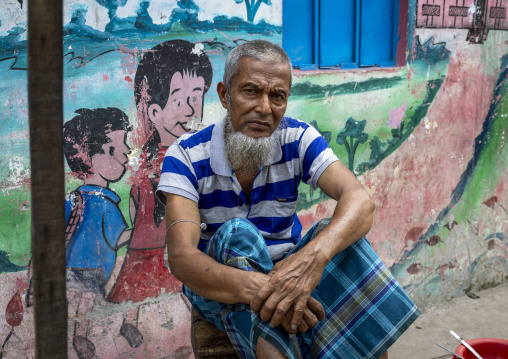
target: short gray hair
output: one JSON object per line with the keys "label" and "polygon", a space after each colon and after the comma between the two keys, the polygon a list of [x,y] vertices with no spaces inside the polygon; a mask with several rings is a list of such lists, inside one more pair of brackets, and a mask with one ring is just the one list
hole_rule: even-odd
{"label": "short gray hair", "polygon": [[264,40],[253,40],[240,45],[232,50],[229,54],[226,60],[223,80],[229,91],[233,77],[238,74],[238,65],[240,60],[244,57],[249,57],[254,59],[272,64],[287,64],[289,67],[291,72],[290,83],[290,89],[292,84],[292,64],[290,59],[285,50],[279,46]]}

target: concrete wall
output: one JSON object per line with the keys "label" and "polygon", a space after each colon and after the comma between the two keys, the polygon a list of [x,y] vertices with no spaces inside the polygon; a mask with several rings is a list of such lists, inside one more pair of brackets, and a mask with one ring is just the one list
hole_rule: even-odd
{"label": "concrete wall", "polygon": [[[85,223],[92,223],[74,250],[78,260],[90,263],[97,258],[86,242],[109,244],[100,252],[102,276],[95,271],[75,272],[69,278],[69,357],[123,358],[191,358],[189,306],[165,264],[162,211],[153,199],[152,183],[158,176],[157,156],[184,128],[177,124],[202,113],[204,126],[218,121],[224,114],[214,90],[221,79],[224,61],[230,49],[245,41],[258,38],[282,42],[282,0],[261,3],[253,22],[248,22],[246,4],[228,0],[219,3],[204,0],[156,1],[106,1],[82,0],[65,2],[64,17],[65,122],[67,215]],[[507,111],[508,38],[503,19],[482,21],[478,11],[505,7],[505,1],[464,1],[460,23],[450,16],[449,1],[432,2],[441,9],[423,9],[427,0],[401,0],[401,11],[408,14],[407,23],[401,24],[398,68],[296,72],[287,115],[307,121],[319,129],[340,159],[356,173],[377,204],[374,227],[368,237],[379,255],[418,304],[440,301],[507,281],[508,198]],[[33,309],[30,298],[30,181],[26,81],[26,1],[8,0],[0,16],[0,271],[0,358],[32,357],[34,353]],[[141,61],[156,45],[175,48],[183,44],[176,39],[193,43],[173,57],[161,57],[167,68],[197,57],[203,73],[202,91],[194,92],[190,82],[184,82],[168,111],[151,107],[150,78],[160,78],[149,65],[146,83],[135,84]],[[303,185],[300,189],[298,213],[305,229],[333,210],[333,203],[319,191],[311,191]],[[124,138],[125,124],[108,132],[103,131],[111,117],[128,119],[131,129]],[[81,214],[71,206],[80,203],[74,191],[84,185],[90,186]],[[351,126],[359,126],[363,136],[354,152],[347,149],[359,140],[347,135]],[[102,212],[115,219],[108,223],[95,220]],[[96,203],[92,213],[87,212],[86,200]],[[93,144],[99,143],[99,151],[90,152]],[[96,185],[108,187],[109,191],[97,190]],[[79,235],[70,228],[69,238]],[[212,81],[206,93],[207,77]],[[131,152],[124,157],[127,145]]]}

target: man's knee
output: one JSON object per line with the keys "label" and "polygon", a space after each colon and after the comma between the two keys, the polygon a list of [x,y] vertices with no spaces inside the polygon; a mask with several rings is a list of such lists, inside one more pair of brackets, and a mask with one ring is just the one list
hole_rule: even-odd
{"label": "man's knee", "polygon": [[249,220],[245,218],[234,218],[226,222],[220,227],[219,231],[223,228],[227,231],[234,231],[234,232],[246,230],[252,231],[253,233],[260,234],[260,233],[256,226]]}
{"label": "man's knee", "polygon": [[257,343],[256,350],[256,358],[259,359],[285,359],[286,357],[275,347],[263,338],[260,336]]}
{"label": "man's knee", "polygon": [[213,240],[220,242],[224,242],[231,246],[241,245],[245,242],[253,243],[251,239],[258,240],[262,238],[262,237],[259,231],[255,225],[247,219],[243,218],[234,218],[224,223],[220,228],[219,228],[214,236]]}
{"label": "man's knee", "polygon": [[241,218],[235,218],[224,223],[214,235],[207,246],[206,253],[217,261],[221,263],[241,269],[251,271],[261,271],[267,273],[273,268],[273,264],[270,258],[267,246],[265,240],[255,225],[247,219]]}

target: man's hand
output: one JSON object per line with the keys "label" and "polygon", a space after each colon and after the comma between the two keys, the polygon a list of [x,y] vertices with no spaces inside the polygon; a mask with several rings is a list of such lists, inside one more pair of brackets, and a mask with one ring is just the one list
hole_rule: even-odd
{"label": "man's hand", "polygon": [[325,313],[321,303],[314,298],[310,297],[305,310],[303,314],[302,319],[296,330],[291,329],[291,322],[294,312],[292,308],[287,312],[282,322],[282,325],[287,332],[291,334],[295,334],[299,332],[303,333],[316,326],[318,322],[324,319]]}
{"label": "man's hand", "polygon": [[311,299],[310,295],[318,284],[328,260],[319,255],[317,250],[309,243],[300,251],[277,263],[269,274],[270,279],[257,293],[252,299],[251,308],[253,312],[260,312],[260,316],[263,321],[270,321],[270,327],[276,327],[282,324],[288,312],[293,311],[288,327],[288,318],[284,322],[287,332],[294,333],[300,328],[305,329],[302,319],[310,327],[318,323],[313,318],[324,319],[324,311],[321,305],[317,300]]}

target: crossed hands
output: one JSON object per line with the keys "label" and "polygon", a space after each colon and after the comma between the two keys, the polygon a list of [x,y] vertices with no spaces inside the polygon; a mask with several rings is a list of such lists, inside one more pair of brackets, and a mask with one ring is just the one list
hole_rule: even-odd
{"label": "crossed hands", "polygon": [[321,303],[312,297],[311,293],[317,286],[327,263],[314,254],[307,254],[304,247],[302,250],[277,263],[268,275],[269,279],[259,289],[250,304],[253,312],[260,312],[260,316],[263,321],[269,321],[272,328],[282,325],[288,333],[293,334],[300,332],[305,332],[316,325],[319,321],[324,319],[325,313]]}

